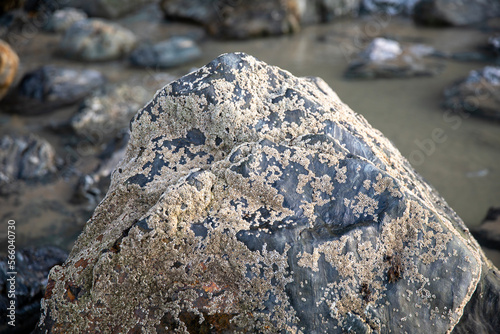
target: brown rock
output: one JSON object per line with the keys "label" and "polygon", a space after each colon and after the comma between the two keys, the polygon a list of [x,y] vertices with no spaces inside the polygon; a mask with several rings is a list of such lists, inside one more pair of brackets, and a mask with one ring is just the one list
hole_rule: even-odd
{"label": "brown rock", "polygon": [[17,71],[19,63],[19,59],[17,55],[13,49],[4,41],[0,40],[0,100],[4,97],[11,85],[15,78]]}

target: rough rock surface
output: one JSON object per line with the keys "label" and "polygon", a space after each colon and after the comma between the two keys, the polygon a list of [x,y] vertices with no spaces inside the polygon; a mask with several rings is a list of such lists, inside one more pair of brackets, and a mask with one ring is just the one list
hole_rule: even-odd
{"label": "rough rock surface", "polygon": [[183,19],[193,21],[204,25],[207,30],[210,34],[226,38],[230,38],[243,39],[251,37],[270,35],[278,35],[290,33],[300,29],[298,8],[295,0],[273,0],[235,1],[217,0],[213,1],[195,0],[161,0],[161,7],[167,18]]}
{"label": "rough rock surface", "polygon": [[25,74],[18,86],[16,92],[6,98],[5,110],[26,115],[34,115],[52,111],[58,108],[78,102],[90,94],[95,90],[102,88],[106,80],[104,76],[98,71],[86,69],[81,70],[50,65],[46,65]]}
{"label": "rough rock surface", "polygon": [[168,68],[178,66],[192,61],[198,59],[201,55],[201,51],[194,41],[190,38],[178,36],[155,44],[148,44],[140,46],[133,51],[130,56],[131,63],[136,66],[156,68]]}
{"label": "rough rock surface", "polygon": [[4,41],[0,40],[0,100],[5,96],[12,84],[15,78],[17,71],[19,63],[19,59],[17,55],[13,49]]}
{"label": "rough rock surface", "polygon": [[445,99],[444,104],[445,108],[458,112],[465,112],[473,115],[496,120],[500,120],[500,67],[487,66],[480,70],[475,70],[470,72],[468,77],[463,80],[459,81],[444,90],[444,95]]}
{"label": "rough rock surface", "polygon": [[22,179],[26,180],[39,178],[56,171],[56,156],[53,147],[45,140],[35,135],[23,136],[15,136],[5,135],[0,138],[0,185],[11,182],[18,179]]}
{"label": "rough rock surface", "polygon": [[471,231],[480,244],[486,247],[494,249],[500,249],[500,207],[493,207],[489,209],[489,210],[485,218],[482,222],[480,226]]}
{"label": "rough rock surface", "polygon": [[438,74],[442,69],[442,65],[431,60],[423,58],[434,53],[434,49],[428,46],[419,44],[414,44],[402,46],[399,42],[393,40],[382,38],[375,38],[356,58],[351,61],[347,70],[345,76],[349,78],[395,78],[419,76],[426,76]]}
{"label": "rough rock surface", "polygon": [[121,17],[138,9],[145,5],[155,2],[155,0],[65,0],[66,5],[84,10],[89,16],[96,17],[101,17],[111,19]]}
{"label": "rough rock surface", "polygon": [[88,19],[76,22],[67,30],[59,44],[59,49],[62,55],[69,58],[87,61],[100,61],[116,59],[123,57],[129,54],[136,44],[137,40],[134,34],[129,30],[117,24],[100,19]]}
{"label": "rough rock surface", "polygon": [[87,14],[81,10],[74,8],[64,8],[55,11],[50,17],[47,22],[47,23],[44,27],[44,29],[50,32],[65,32],[70,26],[79,21],[87,19]]}
{"label": "rough rock surface", "polygon": [[2,320],[0,323],[0,333],[29,333],[35,328],[40,315],[40,301],[44,294],[45,288],[47,284],[47,278],[49,271],[52,267],[63,263],[68,255],[65,251],[53,246],[45,246],[34,248],[28,248],[17,250],[15,260],[15,265],[17,273],[16,278],[16,327],[8,326],[5,320],[10,320],[7,316],[7,308],[10,301],[8,297],[8,289],[10,285],[7,280],[11,275],[6,274],[12,271],[6,266],[10,259],[6,256],[0,256],[0,316]]}
{"label": "rough rock surface", "polygon": [[98,92],[87,98],[83,102],[78,113],[70,121],[72,127],[79,136],[86,138],[92,143],[98,145],[106,142],[114,138],[119,136],[120,132],[127,131],[130,120],[135,114],[150,98],[149,93],[141,87],[137,86],[133,87],[125,84],[114,88],[108,88],[106,92]]}
{"label": "rough rock surface", "polygon": [[213,333],[344,333],[350,331],[361,333],[447,333],[455,327],[486,269],[496,270],[487,260],[461,220],[435,191],[418,176],[408,162],[384,136],[346,106],[323,80],[316,78],[299,78],[242,53],[222,55],[204,67],[166,86],[131,121],[131,136],[125,157],[114,171],[109,191],[90,219],[65,264],[51,269],[38,330],[43,333],[78,332]]}
{"label": "rough rock surface", "polygon": [[466,1],[456,0],[421,0],[415,6],[413,12],[413,19],[419,24],[435,26],[461,26],[481,23],[490,18],[500,16],[500,3],[496,0],[470,0]]}

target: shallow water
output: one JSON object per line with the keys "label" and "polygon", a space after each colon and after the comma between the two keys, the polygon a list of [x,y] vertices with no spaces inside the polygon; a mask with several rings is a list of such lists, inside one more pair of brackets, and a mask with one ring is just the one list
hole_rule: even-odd
{"label": "shallow water", "polygon": [[[318,76],[324,79],[352,109],[361,114],[376,128],[383,132],[413,164],[416,170],[431,183],[470,227],[477,226],[486,214],[489,207],[500,205],[500,124],[474,118],[447,115],[440,107],[442,89],[454,81],[467,75],[470,70],[484,67],[485,63],[464,63],[440,60],[446,65],[444,72],[434,77],[358,81],[342,79],[348,63],[347,51],[359,50],[362,45],[377,35],[393,36],[408,41],[418,41],[448,52],[473,50],[486,42],[488,35],[476,29],[417,29],[410,21],[402,19],[369,17],[362,19],[344,19],[332,24],[308,27],[297,35],[242,41],[221,41],[207,40],[202,43],[203,58],[194,63],[168,72],[178,76],[187,73],[194,66],[202,66],[220,54],[226,52],[243,51],[271,64],[285,69],[298,76]],[[71,196],[72,186],[76,180],[74,176],[38,190],[28,188],[24,195],[7,199],[0,198],[0,218],[18,217],[18,246],[50,242],[69,248],[85,222],[83,216],[76,226],[66,226],[65,217],[79,214],[83,207],[69,206],[52,210],[46,206],[51,199],[64,201]],[[21,73],[45,64],[55,64],[78,68],[90,67],[104,72],[111,82],[126,82],[137,85],[146,85],[152,92],[163,84],[156,76],[159,71],[130,68],[126,60],[92,64],[84,64],[59,58],[55,52],[59,36],[39,32],[25,44],[17,47],[22,63]],[[150,9],[138,15],[121,20],[124,25],[132,29],[140,38],[158,41],[179,33],[200,34],[200,29],[190,25],[165,23],[158,12]],[[26,118],[0,114],[0,133],[37,131],[55,145],[60,155],[64,153],[57,136],[43,129],[44,125],[68,119],[78,108],[74,105],[46,116]],[[83,171],[90,171],[96,162],[89,159],[77,166]],[[436,129],[442,129],[439,143],[431,139]],[[500,263],[499,253],[489,252],[496,263]],[[34,203],[47,209],[33,211]]]}

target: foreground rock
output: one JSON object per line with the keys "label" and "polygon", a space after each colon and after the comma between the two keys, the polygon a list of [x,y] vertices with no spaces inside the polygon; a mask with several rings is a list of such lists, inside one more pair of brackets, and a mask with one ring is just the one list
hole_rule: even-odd
{"label": "foreground rock", "polygon": [[500,207],[493,207],[489,209],[489,210],[485,218],[479,227],[474,229],[472,232],[475,237],[479,242],[483,246],[493,249],[500,249]]}
{"label": "foreground rock", "polygon": [[490,18],[500,16],[500,3],[495,0],[470,0],[466,1],[450,0],[422,0],[416,3],[413,12],[414,21],[420,24],[434,26],[462,26],[482,23]]}
{"label": "foreground rock", "polygon": [[101,89],[106,81],[104,77],[100,72],[93,70],[81,70],[49,65],[46,65],[25,74],[18,86],[16,93],[6,99],[6,109],[11,112],[26,115],[34,115],[49,112],[61,107],[76,103],[96,90]]}
{"label": "foreground rock", "polygon": [[48,20],[47,24],[44,27],[44,29],[50,32],[64,32],[75,23],[87,19],[87,14],[79,9],[71,8],[64,8],[55,11]]}
{"label": "foreground rock", "polygon": [[220,37],[242,39],[252,37],[287,34],[296,31],[300,29],[298,8],[294,1],[267,0],[245,1],[232,1],[218,0],[214,1],[194,0],[162,0],[161,6],[167,18],[190,20],[203,25],[210,34]]}
{"label": "foreground rock", "polygon": [[62,55],[68,58],[86,61],[101,61],[117,59],[128,55],[136,45],[137,40],[134,34],[129,30],[117,24],[98,19],[89,19],[76,22],[67,30],[59,45],[59,49]]}
{"label": "foreground rock", "polygon": [[480,70],[475,70],[470,72],[468,77],[456,83],[445,89],[444,94],[445,99],[444,104],[445,108],[458,112],[463,112],[489,119],[500,120],[500,100],[497,98],[500,94],[500,67],[487,66]]}
{"label": "foreground rock", "polygon": [[10,326],[4,320],[11,321],[8,317],[7,308],[11,300],[8,295],[10,287],[10,281],[7,280],[13,276],[6,274],[11,271],[7,265],[8,261],[13,260],[5,256],[0,257],[0,315],[2,319],[0,323],[0,332],[5,333],[30,333],[35,327],[40,315],[40,301],[44,294],[47,283],[47,276],[51,268],[55,265],[62,264],[65,260],[68,254],[64,251],[58,248],[50,246],[35,248],[29,248],[17,250],[15,258],[15,271],[17,271],[15,285],[16,304],[15,321],[16,327]]}
{"label": "foreground rock", "polygon": [[434,49],[425,45],[415,44],[404,46],[393,40],[382,38],[375,38],[355,59],[351,61],[347,70],[345,76],[349,78],[396,78],[420,76],[429,76],[437,74],[442,70],[442,66],[434,61],[423,58],[434,53]]}
{"label": "foreground rock", "polygon": [[0,138],[0,186],[7,183],[20,179],[25,180],[29,180],[38,179],[56,171],[56,156],[53,147],[45,140],[35,135],[23,136],[15,136],[5,135]]}
{"label": "foreground rock", "polygon": [[19,59],[17,55],[13,49],[4,41],[0,40],[0,100],[5,96],[12,84],[15,78],[17,71],[19,63]]}
{"label": "foreground rock", "polygon": [[194,41],[192,39],[184,37],[174,37],[170,39],[153,45],[143,45],[134,50],[131,54],[130,59],[131,63],[136,66],[155,68],[168,68],[178,66],[195,60],[201,57],[201,51]]}
{"label": "foreground rock", "polygon": [[[95,211],[64,265],[52,269],[37,332],[123,332],[192,333],[196,332],[309,333],[381,332],[444,333],[451,331],[460,320],[466,304],[479,298],[498,299],[500,292],[498,277],[463,223],[431,186],[427,185],[391,143],[361,117],[345,106],[322,79],[297,77],[241,53],[222,55],[203,68],[167,85],[133,118],[127,154],[114,171],[108,194]],[[498,310],[472,313],[462,326],[475,326],[478,317],[488,326]],[[481,295],[470,301],[476,288],[487,279],[491,281],[488,297]]]}

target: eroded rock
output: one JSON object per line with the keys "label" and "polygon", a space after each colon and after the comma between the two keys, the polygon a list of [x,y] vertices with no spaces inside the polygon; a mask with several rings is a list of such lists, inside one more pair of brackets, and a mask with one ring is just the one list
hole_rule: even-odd
{"label": "eroded rock", "polygon": [[89,61],[100,61],[116,59],[126,56],[132,51],[136,44],[137,40],[134,34],[129,30],[117,24],[100,19],[85,19],[77,22],[67,29],[59,45],[59,49],[62,55],[68,58]]}
{"label": "eroded rock", "polygon": [[[396,332],[446,333],[453,329],[487,269],[494,270],[463,223],[431,186],[424,181],[386,138],[345,105],[323,80],[316,78],[299,78],[242,53],[222,55],[204,67],[166,86],[131,121],[131,136],[125,157],[114,170],[109,191],[94,213],[65,263],[51,270],[38,332],[171,332],[342,333],[353,330],[359,333]],[[499,291],[494,289],[491,296],[498,296]]]}
{"label": "eroded rock", "polygon": [[398,42],[393,40],[382,38],[375,38],[370,44],[351,61],[347,70],[345,76],[349,78],[395,78],[419,76],[429,76],[437,74],[442,70],[443,66],[435,61],[424,58],[435,53],[434,48],[420,44],[402,45]]}
{"label": "eroded rock", "polygon": [[445,89],[444,94],[445,99],[444,103],[444,107],[456,112],[464,112],[473,115],[496,120],[500,120],[500,67],[487,66],[482,69],[471,71],[466,78],[457,82]]}

